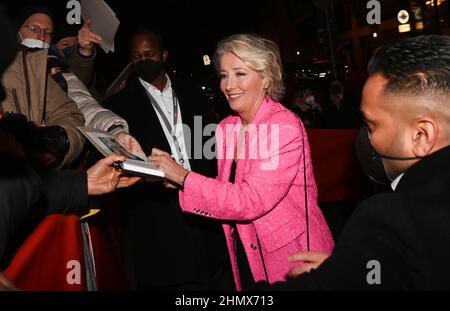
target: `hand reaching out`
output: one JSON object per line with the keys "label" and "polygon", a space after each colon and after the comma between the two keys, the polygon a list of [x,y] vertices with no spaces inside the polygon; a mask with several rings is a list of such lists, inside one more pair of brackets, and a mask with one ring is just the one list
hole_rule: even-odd
{"label": "hand reaching out", "polygon": [[117,188],[121,188],[131,186],[137,182],[142,178],[138,177],[130,177],[122,175],[122,172],[112,167],[113,163],[117,161],[124,161],[126,157],[122,156],[112,155],[99,161],[93,166],[87,170],[88,186],[88,195],[100,195],[112,192]]}
{"label": "hand reaching out", "polygon": [[300,252],[288,257],[288,262],[293,262],[302,261],[302,263],[289,271],[289,275],[291,278],[295,278],[306,272],[308,272],[312,269],[315,269],[321,265],[331,254],[324,252]]}

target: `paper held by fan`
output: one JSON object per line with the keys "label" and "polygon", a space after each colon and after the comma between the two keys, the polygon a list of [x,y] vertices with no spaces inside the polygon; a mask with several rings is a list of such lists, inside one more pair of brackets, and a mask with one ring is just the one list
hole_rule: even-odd
{"label": "paper held by fan", "polygon": [[106,52],[104,53],[114,52],[114,39],[120,23],[112,9],[102,0],[81,0],[81,15],[84,20],[91,20],[91,30],[102,37],[102,42],[98,45]]}
{"label": "paper held by fan", "polygon": [[126,160],[122,162],[116,163],[116,167],[129,174],[144,177],[153,176],[163,178],[164,176],[164,172],[156,168],[153,164],[149,163],[144,155],[140,155],[128,152],[116,139],[113,135],[105,131],[92,129],[84,127],[78,127],[78,129],[96,148],[100,152],[106,157],[113,154],[125,156]]}

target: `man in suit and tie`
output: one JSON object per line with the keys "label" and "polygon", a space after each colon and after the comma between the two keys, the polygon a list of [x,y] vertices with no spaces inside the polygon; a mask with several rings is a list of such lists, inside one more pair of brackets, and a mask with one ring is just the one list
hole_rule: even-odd
{"label": "man in suit and tie", "polygon": [[[185,290],[232,289],[233,285],[224,236],[219,222],[192,215],[183,214],[178,204],[178,190],[169,189],[161,183],[142,183],[123,193],[122,203],[125,214],[129,269],[133,288],[140,289],[180,289]],[[106,106],[119,115],[126,119],[130,127],[130,132],[140,143],[145,153],[149,155],[154,147],[170,152],[176,160],[188,170],[194,170],[211,177],[216,177],[216,167],[215,160],[207,160],[203,157],[191,157],[193,143],[203,137],[190,137],[194,132],[194,122],[200,122],[204,125],[216,123],[211,107],[200,88],[181,80],[170,77],[165,73],[164,65],[169,53],[164,47],[163,39],[157,32],[143,29],[132,36],[130,42],[130,56],[135,75],[127,81],[126,87],[106,101]]]}

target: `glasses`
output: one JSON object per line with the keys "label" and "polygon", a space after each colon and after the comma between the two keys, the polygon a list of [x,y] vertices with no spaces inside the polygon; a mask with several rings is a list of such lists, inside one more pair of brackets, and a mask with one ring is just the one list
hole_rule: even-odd
{"label": "glasses", "polygon": [[26,28],[27,28],[34,34],[42,34],[40,33],[44,32],[44,35],[49,37],[53,37],[53,33],[51,29],[43,29],[36,25],[27,26],[29,25],[27,25],[23,27]]}

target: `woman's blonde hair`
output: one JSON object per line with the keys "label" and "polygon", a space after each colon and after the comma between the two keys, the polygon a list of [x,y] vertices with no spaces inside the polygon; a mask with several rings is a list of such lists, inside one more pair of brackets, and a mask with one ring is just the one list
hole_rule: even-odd
{"label": "woman's blonde hair", "polygon": [[262,77],[266,79],[268,83],[268,87],[266,91],[269,96],[276,101],[280,101],[284,95],[285,89],[283,82],[282,64],[280,54],[279,47],[272,41],[254,34],[236,34],[223,39],[218,43],[214,57],[214,64],[217,71],[220,72],[220,58],[226,53],[232,53],[242,60],[248,67],[260,73]]}

